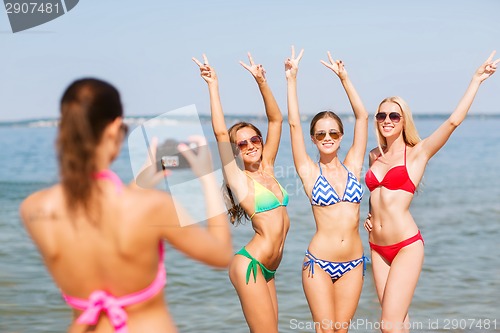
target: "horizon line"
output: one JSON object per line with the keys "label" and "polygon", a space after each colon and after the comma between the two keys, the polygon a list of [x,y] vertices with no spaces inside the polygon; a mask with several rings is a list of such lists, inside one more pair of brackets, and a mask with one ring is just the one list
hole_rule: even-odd
{"label": "horizon line", "polygon": [[[0,124],[6,125],[7,124],[19,124],[40,121],[57,121],[60,117],[52,117],[49,116],[45,117],[32,118],[14,119],[6,119],[4,120],[0,119]],[[432,117],[441,118],[452,115],[448,113],[412,113],[413,117],[418,118],[427,118]],[[246,113],[236,114],[228,113],[223,115],[232,118],[236,117],[261,118],[265,118],[265,115],[245,114]],[[500,112],[498,113],[471,113],[466,116],[475,118],[480,117],[500,117]],[[147,115],[125,115],[125,119],[134,119],[143,118],[150,119],[163,115],[161,114],[151,114]],[[354,114],[350,113],[336,113],[340,116],[345,117],[354,117]],[[314,116],[315,114],[308,114],[301,114],[301,118],[308,118]],[[200,113],[197,115],[205,117],[210,117],[210,113]],[[288,115],[283,113],[283,119],[288,119]],[[175,118],[182,118],[182,115],[175,115]],[[193,117],[191,116],[185,116],[188,117]]]}

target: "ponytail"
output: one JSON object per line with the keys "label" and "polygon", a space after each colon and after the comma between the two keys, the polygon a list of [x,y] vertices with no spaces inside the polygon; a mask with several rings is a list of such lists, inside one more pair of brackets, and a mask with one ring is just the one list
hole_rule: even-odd
{"label": "ponytail", "polygon": [[67,89],[61,100],[61,116],[57,141],[57,151],[61,181],[67,204],[70,213],[81,208],[88,212],[91,204],[91,199],[97,188],[93,176],[97,170],[96,161],[96,148],[100,141],[105,128],[118,117],[122,116],[123,112],[118,91],[108,83],[95,79],[84,79],[73,82]]}

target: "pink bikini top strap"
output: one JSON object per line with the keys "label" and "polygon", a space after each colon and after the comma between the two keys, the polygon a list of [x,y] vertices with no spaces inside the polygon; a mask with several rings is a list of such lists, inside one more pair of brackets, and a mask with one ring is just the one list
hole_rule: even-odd
{"label": "pink bikini top strap", "polygon": [[121,194],[123,191],[124,186],[121,180],[117,174],[112,171],[108,169],[104,170],[102,170],[93,174],[93,178],[97,180],[110,180],[115,186],[117,190],[117,192]]}
{"label": "pink bikini top strap", "polygon": [[64,300],[72,307],[84,311],[77,319],[77,324],[82,324],[93,325],[97,324],[101,311],[105,311],[114,328],[116,333],[128,333],[127,322],[128,317],[124,307],[142,302],[151,298],[160,292],[166,283],[166,272],[163,260],[164,256],[163,251],[163,242],[159,242],[159,256],[158,271],[154,280],[149,286],[144,289],[134,293],[120,297],[115,297],[102,290],[97,290],[91,293],[88,300],[74,297],[63,294]]}

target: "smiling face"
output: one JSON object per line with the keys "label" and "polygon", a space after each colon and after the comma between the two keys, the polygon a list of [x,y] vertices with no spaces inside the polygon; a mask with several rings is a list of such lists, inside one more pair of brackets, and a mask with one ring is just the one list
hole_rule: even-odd
{"label": "smiling face", "polygon": [[343,137],[341,129],[337,121],[333,118],[328,117],[319,119],[314,126],[313,135],[310,137],[319,150],[320,154],[329,154],[336,153],[340,146]]}
{"label": "smiling face", "polygon": [[245,165],[248,165],[256,163],[260,163],[262,155],[262,151],[263,145],[262,139],[258,133],[254,129],[250,127],[244,127],[239,129],[236,133],[235,140],[238,147],[239,155],[243,161]]}
{"label": "smiling face", "polygon": [[[393,102],[383,102],[380,106],[378,111],[376,115],[377,128],[380,134],[385,138],[387,138],[401,135],[404,129],[404,122],[403,113],[399,105]],[[382,120],[384,114],[385,114],[385,118]],[[377,114],[381,114],[378,117]]]}

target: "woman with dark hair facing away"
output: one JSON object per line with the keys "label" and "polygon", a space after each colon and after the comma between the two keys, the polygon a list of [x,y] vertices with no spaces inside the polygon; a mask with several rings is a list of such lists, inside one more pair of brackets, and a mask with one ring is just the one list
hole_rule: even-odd
{"label": "woman with dark hair facing away", "polygon": [[89,78],[75,81],[66,90],[61,101],[61,116],[58,133],[57,148],[61,182],[31,195],[21,204],[20,212],[24,225],[40,252],[49,272],[60,289],[66,302],[74,309],[75,320],[69,327],[68,332],[163,332],[177,332],[164,298],[163,289],[166,282],[166,273],[163,260],[163,239],[186,255],[203,263],[222,268],[228,265],[232,256],[232,244],[226,215],[218,214],[223,204],[215,178],[210,173],[211,164],[208,150],[200,150],[198,156],[188,151],[186,146],[180,146],[193,168],[193,172],[200,177],[206,203],[208,220],[206,229],[194,224],[186,211],[174,204],[171,196],[163,192],[124,186],[118,176],[108,169],[119,153],[126,133],[119,93],[112,85],[100,80]]}
{"label": "woman with dark hair facing away", "polygon": [[[250,123],[240,122],[227,129],[218,91],[218,79],[215,71],[203,54],[204,64],[194,58],[200,69],[202,78],[207,82],[209,90],[213,130],[219,146],[219,151],[224,170],[224,174],[231,206],[229,210],[231,221],[235,223],[243,218],[249,218],[255,231],[254,237],[234,256],[229,269],[229,277],[238,294],[244,315],[252,333],[269,333],[278,332],[278,307],[274,276],[282,258],[285,239],[290,223],[285,206],[288,202],[288,194],[274,177],[274,164],[278,149],[282,128],[282,115],[266,80],[264,68],[260,65],[255,64],[250,54],[248,54],[250,64],[241,63],[255,78],[263,98],[268,121],[267,137],[264,143],[260,130]],[[235,157],[240,158],[244,166],[244,171],[238,167]]]}
{"label": "woman with dark hair facing away", "polygon": [[377,135],[378,146],[370,152],[369,159],[370,168],[366,174],[366,184],[370,191],[370,213],[365,223],[369,236],[375,285],[382,311],[381,317],[382,321],[381,328],[382,332],[408,332],[410,327],[408,311],[424,261],[424,242],[420,232],[409,210],[416,188],[423,176],[427,163],[445,144],[455,129],[462,123],[468,112],[481,83],[493,74],[500,59],[493,61],[494,51],[487,60],[476,70],[466,91],[453,113],[438,129],[425,139],[421,140],[415,127],[410,109],[401,97],[390,97],[383,100],[380,104],[374,118]]}
{"label": "woman with dark hair facing away", "polygon": [[338,76],[346,92],[352,107],[355,118],[353,142],[342,163],[338,153],[344,134],[344,129],[341,119],[332,111],[323,111],[314,116],[310,125],[310,138],[318,150],[320,160],[314,161],[307,155],[300,119],[297,92],[297,78],[298,66],[303,54],[303,49],[296,58],[294,47],[292,47],[292,56],[285,61],[285,68],[288,90],[288,119],[290,127],[292,150],[295,166],[311,204],[316,224],[316,232],[311,241],[305,254],[302,277],[304,290],[314,321],[321,324],[316,326],[316,332],[347,332],[350,322],[356,311],[362,288],[365,265],[362,243],[359,233],[360,202],[364,191],[359,181],[367,143],[368,114],[347,73],[342,60],[334,60],[328,51],[329,62],[320,61]]}

